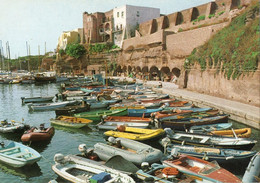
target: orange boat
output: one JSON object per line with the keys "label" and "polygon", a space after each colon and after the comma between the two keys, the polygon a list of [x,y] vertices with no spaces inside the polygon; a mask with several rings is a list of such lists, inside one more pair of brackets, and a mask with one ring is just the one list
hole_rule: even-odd
{"label": "orange boat", "polygon": [[208,134],[215,135],[217,135],[230,137],[234,137],[234,133],[235,133],[237,137],[242,138],[249,138],[251,135],[251,128],[241,128],[243,129],[228,130],[212,131]]}
{"label": "orange boat", "polygon": [[169,107],[181,107],[186,106],[184,105],[188,103],[188,101],[174,101],[169,103]]}
{"label": "orange boat", "polygon": [[35,127],[31,128],[30,130],[25,132],[22,136],[21,138],[22,142],[28,142],[43,141],[47,141],[51,139],[55,132],[54,127],[44,128],[44,125],[41,124],[39,129]]}

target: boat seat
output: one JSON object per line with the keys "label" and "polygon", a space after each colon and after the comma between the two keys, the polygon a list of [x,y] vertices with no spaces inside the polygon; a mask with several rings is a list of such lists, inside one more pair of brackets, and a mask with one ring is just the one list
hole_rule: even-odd
{"label": "boat seat", "polygon": [[20,152],[22,153],[14,154],[14,155],[16,158],[24,156],[30,154],[29,152]]}
{"label": "boat seat", "polygon": [[207,137],[203,139],[200,141],[200,143],[204,143],[209,140],[209,137]]}
{"label": "boat seat", "polygon": [[3,149],[5,150],[0,150],[0,153],[7,152],[15,149],[19,149],[21,147],[11,147],[13,148]]}
{"label": "boat seat", "polygon": [[194,172],[199,172],[200,168],[196,166],[192,167],[188,169]]}

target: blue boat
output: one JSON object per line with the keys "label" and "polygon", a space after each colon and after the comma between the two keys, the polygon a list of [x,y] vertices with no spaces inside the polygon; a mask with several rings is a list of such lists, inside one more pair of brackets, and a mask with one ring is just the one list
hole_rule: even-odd
{"label": "blue boat", "polygon": [[183,154],[203,159],[209,161],[216,161],[220,164],[231,164],[237,162],[245,164],[248,164],[250,160],[257,152],[255,151],[236,150],[234,149],[224,149],[209,147],[199,147],[183,145],[176,145],[172,144],[167,147],[167,153],[170,154]]}
{"label": "blue boat", "polygon": [[151,113],[161,111],[164,109],[162,108],[158,108],[156,109],[128,109],[128,116],[137,117],[150,117]]}
{"label": "blue boat", "polygon": [[260,152],[258,152],[258,153],[253,156],[255,157],[252,157],[249,164],[248,165],[244,175],[242,179],[242,182],[248,183],[252,183],[259,182],[260,173],[259,168],[260,170]]}
{"label": "blue boat", "polygon": [[232,123],[219,123],[215,124],[201,125],[199,125],[191,126],[189,130],[190,133],[205,133],[205,132],[207,133],[212,131],[221,130],[225,130],[231,127],[232,125]]}
{"label": "blue boat", "polygon": [[6,145],[2,142],[0,145],[0,161],[13,167],[23,167],[23,166],[32,164],[40,160],[41,159],[41,155],[38,152],[31,148],[20,143],[18,143],[13,141]]}

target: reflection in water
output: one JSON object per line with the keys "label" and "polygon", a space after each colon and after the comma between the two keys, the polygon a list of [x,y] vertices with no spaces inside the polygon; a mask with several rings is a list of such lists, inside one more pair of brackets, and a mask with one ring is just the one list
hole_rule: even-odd
{"label": "reflection in water", "polygon": [[26,144],[40,153],[42,153],[46,148],[47,150],[48,145],[50,144],[51,140],[47,140],[49,141],[46,141],[32,142],[28,144],[28,143]]}
{"label": "reflection in water", "polygon": [[5,164],[1,163],[0,164],[0,170],[5,173],[11,174],[17,176],[18,176],[24,179],[28,179],[32,177],[37,177],[42,175],[41,169],[37,163],[35,163],[32,165],[25,166],[20,168],[15,168]]}

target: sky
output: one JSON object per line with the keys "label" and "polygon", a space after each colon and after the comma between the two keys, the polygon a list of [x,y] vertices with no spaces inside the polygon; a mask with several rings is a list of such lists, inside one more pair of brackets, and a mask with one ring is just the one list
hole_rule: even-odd
{"label": "sky", "polygon": [[63,31],[68,31],[83,27],[83,12],[93,13],[96,12],[106,12],[116,7],[120,7],[126,4],[130,5],[151,7],[160,8],[160,14],[169,14],[206,3],[213,1],[211,0],[0,0],[0,49],[1,47],[6,57],[6,44],[9,43],[10,49],[10,54],[12,59],[16,58],[19,56],[26,56],[27,54],[26,41],[30,47],[30,55],[38,55],[38,47],[40,47],[40,54],[45,54],[45,42],[46,44],[46,52],[53,51],[56,49],[59,37]]}

